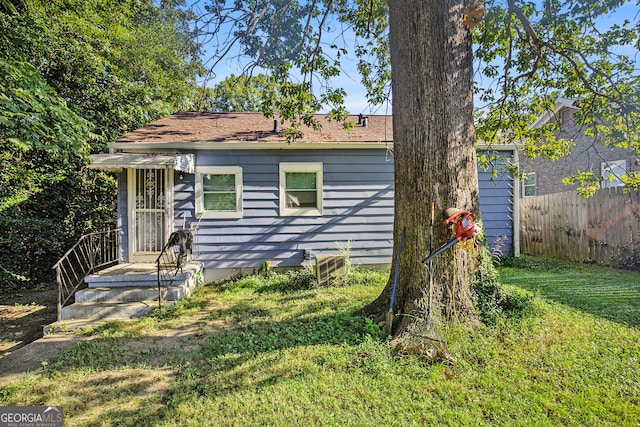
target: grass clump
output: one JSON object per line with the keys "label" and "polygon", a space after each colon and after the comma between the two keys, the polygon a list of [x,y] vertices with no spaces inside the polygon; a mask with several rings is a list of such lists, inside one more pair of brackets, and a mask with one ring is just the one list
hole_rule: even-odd
{"label": "grass clump", "polygon": [[[284,272],[269,270],[256,274],[240,277],[222,282],[217,285],[222,289],[251,289],[259,293],[264,293],[277,292],[284,293],[315,289],[320,287],[317,280],[315,271],[312,265],[301,268],[289,270]],[[377,270],[379,271],[361,269],[350,265],[345,275],[334,277],[326,287],[342,287],[366,285],[373,283],[384,283],[388,277],[388,271]]]}

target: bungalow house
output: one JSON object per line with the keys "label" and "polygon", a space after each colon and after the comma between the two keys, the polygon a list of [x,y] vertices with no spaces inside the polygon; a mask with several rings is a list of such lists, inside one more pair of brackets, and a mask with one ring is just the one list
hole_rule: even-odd
{"label": "bungalow house", "polygon": [[559,138],[572,140],[575,144],[570,154],[555,161],[542,157],[531,159],[524,154],[520,156],[520,167],[523,174],[521,197],[531,197],[575,190],[576,185],[568,186],[562,183],[563,178],[574,174],[576,170],[589,171],[601,176],[603,188],[609,187],[624,186],[619,177],[633,171],[640,171],[640,162],[630,149],[618,148],[612,149],[605,147],[601,140],[585,134],[584,129],[579,125],[575,123],[574,114],[579,108],[573,99],[558,98],[555,103],[554,110],[541,115],[531,126],[536,127],[541,127],[553,121],[560,121],[560,127],[556,134]]}
{"label": "bungalow house", "polygon": [[[153,261],[172,231],[184,228],[196,229],[194,251],[204,266],[206,282],[246,270],[254,270],[268,261],[273,267],[294,267],[315,259],[318,254],[335,254],[348,246],[351,263],[365,265],[385,265],[391,262],[393,238],[394,170],[391,116],[349,117],[356,125],[348,131],[341,123],[327,121],[324,116],[317,116],[323,127],[319,130],[305,129],[301,139],[288,143],[281,131],[283,125],[258,113],[212,113],[178,112],[125,135],[110,145],[111,154],[92,155],[91,168],[118,172],[118,222],[122,234],[119,248],[121,261],[130,263]],[[498,245],[504,254],[518,254],[517,179],[507,174],[492,176],[491,171],[480,170],[481,215],[490,246]],[[500,147],[505,157],[517,161],[515,146]]]}

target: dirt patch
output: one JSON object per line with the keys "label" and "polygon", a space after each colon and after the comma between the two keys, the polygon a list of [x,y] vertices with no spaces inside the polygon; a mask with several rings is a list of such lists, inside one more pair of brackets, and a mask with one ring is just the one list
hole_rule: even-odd
{"label": "dirt patch", "polygon": [[[0,327],[2,339],[0,343],[5,349],[0,354],[0,385],[14,381],[24,373],[37,371],[50,361],[60,355],[68,348],[80,341],[98,338],[99,335],[83,335],[69,331],[50,333],[43,337],[43,326],[55,322],[57,303],[57,295],[55,291],[44,291],[23,294],[0,302]],[[177,351],[182,352],[198,351],[210,337],[211,333],[229,328],[233,324],[211,316],[211,312],[221,307],[208,303],[201,306],[197,312],[184,316],[177,324],[168,325],[158,330],[143,330],[140,336],[132,339],[123,344],[123,349],[127,354],[144,355],[147,364],[162,370]],[[140,393],[153,394],[156,390],[152,387]],[[132,328],[136,329],[135,322]]]}
{"label": "dirt patch", "polygon": [[57,290],[52,285],[51,289],[36,291],[22,291],[8,295],[0,295],[0,358],[42,337],[43,333],[43,327],[56,321],[57,301]]}

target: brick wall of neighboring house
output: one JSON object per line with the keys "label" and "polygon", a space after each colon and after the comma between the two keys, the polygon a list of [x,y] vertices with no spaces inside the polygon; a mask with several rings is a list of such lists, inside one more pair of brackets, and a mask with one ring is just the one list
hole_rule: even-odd
{"label": "brick wall of neighboring house", "polygon": [[[576,144],[570,155],[562,157],[555,161],[540,157],[533,159],[528,158],[523,151],[520,156],[520,168],[523,173],[535,172],[536,186],[536,195],[542,195],[575,190],[576,185],[568,186],[561,183],[564,177],[574,174],[577,169],[591,172],[600,175],[603,161],[625,161],[626,172],[639,171],[640,155],[634,155],[629,149],[609,149],[600,144],[594,142],[594,138],[584,135],[582,127],[575,123],[573,115],[575,108],[565,108],[558,112],[558,117],[561,121],[561,128],[559,132],[559,136],[573,140]],[[525,196],[525,192],[521,191],[521,196]]]}

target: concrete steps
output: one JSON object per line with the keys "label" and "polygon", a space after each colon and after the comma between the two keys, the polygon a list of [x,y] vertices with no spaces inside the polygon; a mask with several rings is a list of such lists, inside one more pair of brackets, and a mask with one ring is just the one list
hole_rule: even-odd
{"label": "concrete steps", "polygon": [[[127,319],[140,317],[149,313],[158,306],[157,272],[155,264],[120,264],[84,278],[88,287],[78,291],[75,295],[75,302],[61,309],[61,322],[68,321],[114,319]],[[189,262],[175,278],[170,286],[161,287],[162,305],[164,307],[189,296],[199,284],[203,264],[196,262]]]}
{"label": "concrete steps", "polygon": [[109,319],[134,318],[141,317],[151,312],[154,308],[158,306],[157,301],[148,301],[146,302],[103,302],[75,303],[69,306],[63,308],[61,320],[77,320],[84,319],[88,320],[99,319]]}
{"label": "concrete steps", "polygon": [[[78,291],[75,296],[75,300],[76,304],[85,303],[102,303],[106,302],[119,303],[126,303],[144,301],[157,301],[158,297],[157,283],[155,287],[141,288],[132,286],[89,288]],[[187,287],[183,285],[179,285],[160,289],[163,301],[174,301],[187,297],[189,293]]]}

